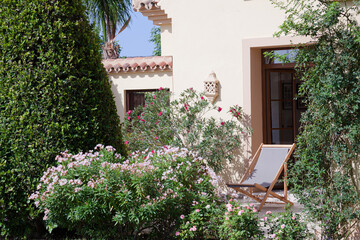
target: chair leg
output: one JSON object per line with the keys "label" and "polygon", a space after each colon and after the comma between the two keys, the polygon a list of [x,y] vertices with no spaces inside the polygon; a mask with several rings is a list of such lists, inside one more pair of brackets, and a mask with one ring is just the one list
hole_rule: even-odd
{"label": "chair leg", "polygon": [[234,188],[235,190],[240,192],[245,195],[257,201],[257,202],[261,202],[262,200],[260,198],[256,197],[250,193],[246,191],[239,188],[237,189]]}
{"label": "chair leg", "polygon": [[262,208],[266,201],[269,196],[270,195],[271,195],[277,198],[282,201],[290,204],[293,205],[293,203],[285,198],[277,194],[272,191],[272,187],[269,187],[269,189],[267,189],[264,187],[258,184],[255,184],[255,187],[262,191],[266,192],[266,193],[260,205],[259,210],[260,212]]}
{"label": "chair leg", "polygon": [[288,191],[287,186],[287,163],[285,163],[284,166],[284,198],[287,199],[287,189]]}

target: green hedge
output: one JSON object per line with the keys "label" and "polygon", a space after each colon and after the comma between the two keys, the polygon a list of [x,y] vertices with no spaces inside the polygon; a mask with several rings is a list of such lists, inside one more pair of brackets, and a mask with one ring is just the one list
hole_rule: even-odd
{"label": "green hedge", "polygon": [[29,203],[28,198],[35,188],[44,170],[53,164],[56,154],[66,149],[73,151],[86,151],[92,148],[98,143],[114,146],[119,152],[124,153],[121,135],[120,123],[106,73],[102,67],[98,39],[86,17],[84,8],[80,0],[67,1],[61,0],[1,0],[0,5],[0,226],[2,236],[29,236],[36,229],[40,229],[42,223],[37,221],[39,215]]}

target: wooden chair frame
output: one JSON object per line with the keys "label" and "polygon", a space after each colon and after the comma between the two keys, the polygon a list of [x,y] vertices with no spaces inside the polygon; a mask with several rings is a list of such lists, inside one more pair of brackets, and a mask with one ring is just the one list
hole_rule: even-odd
{"label": "wooden chair frame", "polygon": [[[252,162],[246,172],[242,179],[240,184],[235,184],[227,183],[226,185],[243,194],[251,198],[260,203],[258,211],[262,211],[261,210],[265,203],[276,203],[274,202],[268,202],[266,201],[269,196],[270,195],[281,200],[284,204],[287,203],[293,205],[293,203],[287,199],[287,190],[288,192],[287,185],[287,162],[293,152],[295,148],[295,143],[291,145],[275,145],[261,144],[254,156]],[[290,148],[281,166],[271,184],[268,188],[266,188],[256,183],[252,187],[241,185],[245,180],[249,178],[255,167],[258,161],[262,148]],[[273,192],[273,189],[278,179],[284,170],[284,196],[280,196],[280,195]],[[261,199],[260,197],[253,195],[253,189],[257,189],[263,192],[265,192],[265,196]],[[248,188],[248,190],[241,189],[243,188]]]}

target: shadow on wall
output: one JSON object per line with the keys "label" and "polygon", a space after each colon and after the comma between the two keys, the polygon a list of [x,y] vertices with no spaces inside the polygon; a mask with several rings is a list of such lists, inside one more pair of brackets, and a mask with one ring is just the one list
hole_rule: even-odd
{"label": "shadow on wall", "polygon": [[[241,180],[244,174],[246,169],[250,166],[252,158],[251,143],[251,133],[244,132],[242,139],[243,142],[240,148],[234,151],[234,159],[230,162],[223,160],[222,162],[224,169],[218,174],[223,180],[220,186],[221,192],[228,192],[229,188],[224,184],[229,183],[240,183]],[[243,119],[239,120],[239,121],[243,127],[250,130],[251,124],[251,119],[250,115],[244,114]]]}
{"label": "shadow on wall", "polygon": [[131,72],[118,74],[112,76],[113,81],[115,80],[125,79],[123,80],[130,79],[142,79],[146,78],[153,79],[161,79],[165,76],[171,77],[172,73],[171,71],[167,71],[147,72],[146,71],[141,73],[137,72],[136,73],[136,74]]}
{"label": "shadow on wall", "polygon": [[[125,93],[120,93],[118,90],[118,84],[114,84],[114,82],[111,82],[111,89],[114,96],[115,106],[116,104],[117,113],[119,117],[123,115],[120,113],[124,113],[124,100],[123,102],[124,97],[122,95]],[[119,120],[122,122],[122,119]]]}

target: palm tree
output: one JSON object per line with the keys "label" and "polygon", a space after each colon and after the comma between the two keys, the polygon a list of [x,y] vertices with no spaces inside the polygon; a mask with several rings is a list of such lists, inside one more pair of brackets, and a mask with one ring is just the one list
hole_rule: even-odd
{"label": "palm tree", "polygon": [[84,3],[88,10],[89,15],[102,30],[105,43],[103,47],[104,58],[118,58],[117,50],[118,46],[116,48],[114,45],[114,41],[117,35],[116,36],[117,25],[123,25],[118,34],[126,28],[130,20],[130,15],[132,4],[132,0],[83,0]]}

